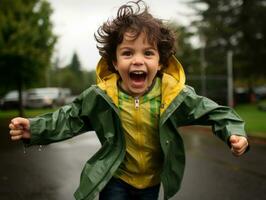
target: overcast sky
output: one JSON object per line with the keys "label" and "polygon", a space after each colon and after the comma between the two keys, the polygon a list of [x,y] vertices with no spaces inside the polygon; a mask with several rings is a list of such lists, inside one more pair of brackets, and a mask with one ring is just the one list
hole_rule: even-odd
{"label": "overcast sky", "polygon": [[[49,0],[54,11],[51,17],[54,27],[54,33],[59,36],[56,48],[55,57],[59,57],[59,64],[63,66],[69,63],[74,52],[77,52],[82,66],[86,70],[94,70],[100,57],[97,50],[94,35],[100,25],[108,19],[114,17],[119,6],[129,1],[127,0]],[[183,2],[186,0],[156,0],[147,0],[145,1],[150,8],[151,13],[156,17],[166,20],[177,20],[178,23],[184,24],[188,24],[189,20],[185,14],[190,12]]]}

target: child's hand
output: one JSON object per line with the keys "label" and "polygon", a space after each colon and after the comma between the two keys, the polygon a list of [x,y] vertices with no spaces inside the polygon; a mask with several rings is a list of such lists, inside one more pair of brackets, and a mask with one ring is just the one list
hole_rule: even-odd
{"label": "child's hand", "polygon": [[25,118],[18,117],[13,119],[12,119],[10,124],[9,125],[10,130],[11,140],[30,139],[31,135],[29,130],[30,124],[29,120]]}
{"label": "child's hand", "polygon": [[231,145],[231,150],[233,154],[233,155],[238,156],[242,155],[246,150],[248,146],[248,142],[246,138],[246,137],[236,135],[232,135],[231,137],[230,135],[229,141]]}

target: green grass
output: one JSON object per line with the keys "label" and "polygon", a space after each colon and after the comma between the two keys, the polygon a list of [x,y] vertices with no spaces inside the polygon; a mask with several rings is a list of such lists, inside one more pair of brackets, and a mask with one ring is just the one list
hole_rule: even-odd
{"label": "green grass", "polygon": [[[27,117],[32,117],[42,114],[49,112],[51,112],[55,110],[56,109],[28,109],[24,110],[26,118]],[[18,111],[16,110],[0,110],[0,119],[12,118],[18,116]]]}
{"label": "green grass", "polygon": [[262,111],[258,109],[256,104],[243,104],[245,105],[240,105],[235,108],[236,111],[241,117],[245,122],[246,126],[246,130],[250,136],[253,136],[262,137],[266,138],[266,111]]}

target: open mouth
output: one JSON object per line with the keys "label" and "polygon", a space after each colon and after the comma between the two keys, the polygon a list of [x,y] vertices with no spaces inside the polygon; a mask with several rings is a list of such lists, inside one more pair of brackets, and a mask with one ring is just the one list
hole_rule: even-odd
{"label": "open mouth", "polygon": [[130,79],[136,82],[141,82],[145,81],[146,77],[147,77],[147,73],[144,71],[133,71],[129,73],[129,75]]}

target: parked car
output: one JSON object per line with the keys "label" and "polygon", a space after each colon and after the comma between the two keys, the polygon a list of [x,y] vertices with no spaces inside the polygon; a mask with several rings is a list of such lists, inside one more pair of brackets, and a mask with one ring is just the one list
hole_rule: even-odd
{"label": "parked car", "polygon": [[71,93],[70,89],[66,88],[58,88],[54,87],[52,88],[40,88],[30,89],[27,91],[26,106],[26,107],[31,108],[52,108],[64,105],[65,103],[66,105],[66,100],[71,94]]}
{"label": "parked car", "polygon": [[[0,101],[0,105],[1,109],[17,109],[19,106],[19,95],[17,90],[11,90],[13,91],[9,91]],[[23,91],[22,94],[22,106],[25,106],[26,102],[26,96],[27,96],[25,91]]]}
{"label": "parked car", "polygon": [[257,101],[258,100],[261,100],[266,99],[266,85],[260,85],[262,86],[258,86],[254,88],[254,92],[256,96]]}
{"label": "parked car", "polygon": [[245,103],[249,103],[250,101],[249,91],[248,88],[244,87],[237,87],[236,89],[235,87],[234,94],[234,100],[236,105],[238,104]]}
{"label": "parked car", "polygon": [[257,102],[266,99],[266,85],[260,85],[262,86],[257,86],[252,88],[244,87],[239,87],[235,88],[234,95],[236,96],[234,96],[236,104],[240,103],[244,103]]}

